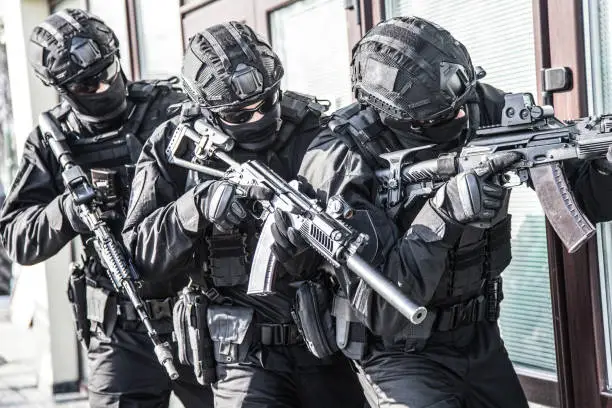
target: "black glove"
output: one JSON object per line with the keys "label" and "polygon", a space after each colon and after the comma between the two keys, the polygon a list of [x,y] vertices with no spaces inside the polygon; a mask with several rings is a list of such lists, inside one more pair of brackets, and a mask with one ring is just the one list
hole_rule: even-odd
{"label": "black glove", "polygon": [[73,230],[79,234],[84,234],[90,232],[89,228],[87,226],[83,221],[79,215],[78,209],[73,199],[72,195],[68,192],[66,192],[62,200],[62,207],[64,215],[66,219],[70,224]]}
{"label": "black glove", "polygon": [[196,202],[202,216],[215,225],[222,231],[230,231],[241,223],[246,218],[247,213],[243,204],[248,200],[269,200],[273,197],[273,192],[265,187],[236,185],[225,181],[208,181],[203,183],[195,189],[194,194]]}
{"label": "black glove", "polygon": [[277,208],[274,213],[274,222],[271,227],[271,231],[275,241],[271,249],[277,260],[283,264],[288,265],[297,257],[301,255],[310,248],[306,241],[302,238],[296,229],[292,227],[288,215]]}
{"label": "black glove", "polygon": [[495,217],[502,205],[503,187],[496,181],[495,177],[513,164],[521,159],[521,155],[513,152],[499,154],[475,168],[458,174],[452,178],[441,188],[437,192],[432,201],[433,205],[445,215],[461,224],[482,221],[489,221]]}
{"label": "black glove", "polygon": [[271,248],[271,251],[277,260],[288,274],[300,280],[309,279],[313,278],[317,272],[319,264],[315,252],[300,235],[296,229],[291,226],[288,214],[280,210],[275,210],[274,215],[274,222],[271,227],[272,234],[275,241]]}
{"label": "black glove", "polygon": [[605,175],[612,175],[612,146],[609,146],[608,151],[605,158],[597,159],[593,161],[593,165],[598,172]]}

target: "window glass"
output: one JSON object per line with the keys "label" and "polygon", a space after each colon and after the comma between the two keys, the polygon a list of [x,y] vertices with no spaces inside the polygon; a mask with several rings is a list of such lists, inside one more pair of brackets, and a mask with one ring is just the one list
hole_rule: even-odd
{"label": "window glass", "polygon": [[166,78],[180,73],[183,52],[181,34],[179,2],[175,0],[158,0],[154,2],[142,0],[136,0],[136,10],[139,53],[140,75],[142,79],[155,79]]}
{"label": "window glass", "polygon": [[350,62],[346,13],[343,0],[307,0],[294,3],[271,13],[270,19],[272,47],[279,56],[284,66],[285,73],[281,88],[317,96],[320,99],[328,99],[331,103],[331,111],[351,103],[350,78],[349,66]]}

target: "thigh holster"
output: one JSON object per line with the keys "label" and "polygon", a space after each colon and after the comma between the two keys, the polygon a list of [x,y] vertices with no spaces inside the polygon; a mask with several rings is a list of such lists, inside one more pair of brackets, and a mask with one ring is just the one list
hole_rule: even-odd
{"label": "thigh holster", "polygon": [[178,357],[181,364],[193,366],[195,375],[198,382],[203,385],[210,384],[216,381],[216,373],[213,346],[207,322],[207,314],[209,306],[209,299],[197,287],[187,286],[182,291],[173,309],[173,317],[174,333],[178,346]]}

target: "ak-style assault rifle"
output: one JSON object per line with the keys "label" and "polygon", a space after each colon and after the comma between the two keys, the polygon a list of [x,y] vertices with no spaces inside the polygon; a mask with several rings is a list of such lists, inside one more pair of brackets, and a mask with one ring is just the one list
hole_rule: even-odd
{"label": "ak-style assault rifle", "polygon": [[75,163],[61,128],[54,117],[46,112],[40,115],[39,120],[40,129],[62,169],[62,176],[65,186],[70,192],[75,203],[78,207],[80,217],[94,235],[93,240],[95,249],[109,277],[117,291],[127,296],[133,305],[146,329],[149,336],[154,345],[154,351],[160,363],[166,370],[170,378],[174,380],[179,376],[173,362],[173,356],[168,342],[162,342],[152,325],[150,316],[143,301],[138,294],[136,287],[139,283],[139,277],[128,256],[126,256],[122,247],[115,238],[109,227],[101,217],[96,198],[96,191],[80,166]]}
{"label": "ak-style assault rifle", "polygon": [[417,197],[432,195],[439,186],[458,173],[476,167],[494,155],[505,152],[518,152],[523,159],[512,166],[511,171],[517,175],[519,183],[507,187],[527,183],[534,188],[548,220],[570,253],[577,251],[595,232],[595,228],[577,205],[564,173],[563,162],[569,160],[592,160],[605,157],[612,142],[612,115],[605,115],[593,118],[584,118],[564,123],[554,117],[554,109],[550,106],[536,106],[530,93],[506,94],[501,125],[481,128],[459,153],[444,154],[435,159],[413,163],[413,157],[419,150],[432,148],[432,145],[383,154],[379,156],[389,162],[389,168],[376,172],[382,187],[379,199],[392,212],[401,206],[409,207]]}
{"label": "ak-style assault rifle", "polygon": [[[169,144],[166,153],[169,162],[217,178],[222,178],[234,184],[263,186],[274,192],[272,201],[262,201],[260,218],[265,220],[253,261],[247,293],[253,295],[268,295],[274,293],[273,286],[276,273],[277,263],[271,251],[271,246],[274,240],[270,230],[275,218],[271,215],[276,208],[286,211],[290,217],[292,226],[296,229],[305,241],[335,267],[345,266],[366,282],[376,292],[413,323],[418,324],[422,322],[427,312],[425,308],[417,305],[404,294],[397,286],[377,271],[357,254],[358,250],[367,240],[367,235],[355,231],[342,221],[352,215],[352,211],[340,197],[331,197],[325,210],[314,200],[310,198],[282,178],[265,165],[255,160],[240,163],[232,159],[227,153],[233,146],[233,140],[219,130],[208,125],[205,120],[200,119],[193,125],[182,124],[177,127]],[[225,172],[197,163],[212,158],[217,158],[230,166]],[[193,152],[192,157],[185,158],[187,152]]]}

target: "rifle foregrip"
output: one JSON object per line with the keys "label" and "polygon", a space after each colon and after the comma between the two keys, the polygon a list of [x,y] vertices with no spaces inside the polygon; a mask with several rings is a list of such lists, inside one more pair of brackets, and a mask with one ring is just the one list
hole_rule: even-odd
{"label": "rifle foregrip", "polygon": [[[425,181],[438,181],[449,177],[449,169],[446,168],[447,162],[446,160],[442,161],[438,159],[431,159],[406,166],[402,168],[402,181],[408,183],[417,183]],[[452,169],[452,175],[456,174],[456,169]],[[454,167],[454,159],[451,159],[452,161],[451,167]]]}
{"label": "rifle foregrip", "polygon": [[584,215],[576,202],[572,192],[568,185],[564,172],[558,162],[529,168],[531,180],[547,218],[569,253],[575,252],[591,237],[595,234],[595,228],[588,218]]}

